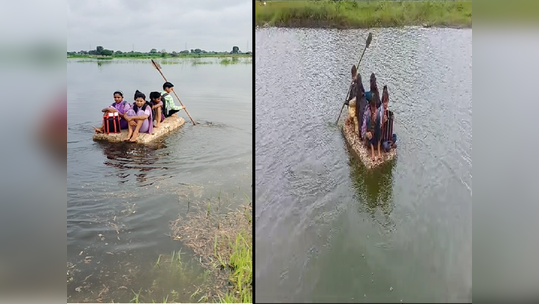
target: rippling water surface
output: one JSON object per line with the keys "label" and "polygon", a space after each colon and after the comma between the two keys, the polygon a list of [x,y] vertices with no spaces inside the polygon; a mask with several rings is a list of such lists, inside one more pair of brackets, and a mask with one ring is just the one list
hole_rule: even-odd
{"label": "rippling water surface", "polygon": [[406,28],[372,30],[374,38],[359,68],[367,91],[369,74],[375,71],[379,87],[389,85],[390,107],[396,114],[395,131],[399,137],[398,156],[395,161],[372,171],[366,171],[348,150],[343,137],[335,122],[348,88],[351,66],[359,60],[368,32],[360,30],[287,29],[266,28],[256,30],[256,138],[256,209],[256,301],[345,302],[372,301],[471,301],[472,257],[472,30]]}
{"label": "rippling water surface", "polygon": [[[182,247],[180,242],[171,240],[169,222],[188,211],[188,203],[225,195],[231,198],[232,207],[252,197],[252,65],[244,63],[222,65],[218,59],[203,59],[207,64],[197,64],[190,60],[178,60],[161,63],[165,77],[175,84],[175,89],[191,116],[200,124],[193,127],[184,111],[179,115],[187,121],[182,128],[149,145],[97,143],[92,140],[93,126],[100,125],[101,109],[113,103],[113,91],[122,90],[127,101],[132,102],[134,93],[137,89],[149,95],[151,91],[160,91],[164,80],[147,60],[132,60],[92,61],[68,60],[67,66],[68,86],[67,231],[68,271],[70,263],[76,268],[74,280],[67,288],[68,301],[96,301],[97,295],[106,286],[127,287],[127,293],[115,296],[112,288],[104,299],[127,302],[134,296],[130,289],[149,288],[153,279],[144,275],[161,254],[168,254],[173,250],[183,250],[189,257],[189,250]],[[195,268],[194,273],[203,271]]]}

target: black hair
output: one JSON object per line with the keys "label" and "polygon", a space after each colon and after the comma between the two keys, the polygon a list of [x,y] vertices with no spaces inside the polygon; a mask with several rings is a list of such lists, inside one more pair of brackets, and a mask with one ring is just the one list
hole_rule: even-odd
{"label": "black hair", "polygon": [[384,85],[383,90],[382,97],[382,101],[383,103],[385,99],[386,100],[389,102],[389,95],[387,87],[387,85]]}
{"label": "black hair", "polygon": [[167,81],[167,83],[166,81],[163,85],[163,89],[170,88],[174,87],[175,86],[171,83]]}
{"label": "black hair", "polygon": [[138,98],[143,98],[144,100],[146,99],[146,95],[138,90],[137,89],[134,95],[134,100],[136,100]]}
{"label": "black hair", "polygon": [[[134,100],[136,100],[138,98],[142,98],[145,102],[141,109],[144,111],[148,105],[149,104],[147,100],[146,102],[146,95],[138,90],[137,89],[134,95]],[[133,106],[135,113],[139,112],[138,111],[139,107],[138,107],[135,102]]]}
{"label": "black hair", "polygon": [[375,92],[374,91],[378,92],[378,89],[376,81],[376,77],[374,73],[372,73],[370,77],[370,88],[371,92]]}
{"label": "black hair", "polygon": [[157,98],[161,97],[161,94],[158,92],[151,92],[149,96],[150,100],[152,101]]}
{"label": "black hair", "polygon": [[113,94],[113,96],[117,94],[121,96],[123,98],[124,97],[122,92],[120,91],[115,91]]}
{"label": "black hair", "polygon": [[360,74],[358,71],[356,79],[357,87],[356,85],[357,91],[356,97],[358,100],[362,97],[365,96],[365,91],[362,83],[362,79]]}

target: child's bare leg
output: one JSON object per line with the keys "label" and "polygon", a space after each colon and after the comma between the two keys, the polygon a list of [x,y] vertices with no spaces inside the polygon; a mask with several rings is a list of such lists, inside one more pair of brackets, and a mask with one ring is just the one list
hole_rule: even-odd
{"label": "child's bare leg", "polygon": [[144,120],[137,120],[137,124],[133,133],[133,135],[130,141],[132,142],[136,142],[138,138],[139,132],[140,129],[144,122]]}
{"label": "child's bare leg", "polygon": [[371,150],[371,155],[373,162],[375,159],[374,145],[372,144],[370,144]]}
{"label": "child's bare leg", "polygon": [[101,128],[97,128],[92,126],[94,128],[95,132],[99,133],[103,133],[104,131],[104,129],[105,125],[103,121],[102,124]]}
{"label": "child's bare leg", "polygon": [[128,123],[128,134],[126,138],[123,140],[128,141],[129,141],[129,140],[133,134],[133,129],[135,128]]}
{"label": "child's bare leg", "polygon": [[158,107],[156,113],[157,114],[156,117],[156,123],[155,128],[158,128],[160,126],[161,118],[161,107]]}
{"label": "child's bare leg", "polygon": [[381,144],[381,141],[378,141],[377,145],[378,153],[378,159],[381,159],[381,152],[380,148]]}

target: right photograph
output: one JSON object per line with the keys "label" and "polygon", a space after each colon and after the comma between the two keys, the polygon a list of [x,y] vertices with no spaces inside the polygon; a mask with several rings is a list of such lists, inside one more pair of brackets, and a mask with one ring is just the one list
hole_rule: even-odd
{"label": "right photograph", "polygon": [[257,1],[255,5],[255,261],[255,302],[472,302],[472,1]]}

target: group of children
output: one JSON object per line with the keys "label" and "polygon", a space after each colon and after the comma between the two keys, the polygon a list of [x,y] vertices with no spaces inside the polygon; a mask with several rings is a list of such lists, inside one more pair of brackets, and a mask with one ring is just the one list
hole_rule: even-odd
{"label": "group of children", "polygon": [[[163,92],[150,92],[150,101],[146,101],[146,95],[137,90],[134,96],[134,103],[131,104],[124,100],[123,92],[118,91],[114,92],[114,102],[108,107],[102,110],[104,114],[117,112],[120,118],[120,130],[128,129],[128,134],[124,141],[136,142],[138,138],[139,133],[146,133],[153,134],[153,128],[159,128],[161,122],[166,118],[172,116],[177,116],[177,112],[186,108],[183,106],[177,106],[174,101],[171,95],[174,85],[168,81],[163,84]],[[104,133],[104,125],[100,128],[93,127],[96,133]]]}
{"label": "group of children", "polygon": [[[376,81],[376,75],[372,73],[370,79],[370,92],[365,92],[362,82],[361,76],[357,71],[355,64],[351,69],[352,77],[352,82],[348,100],[344,103],[350,107],[350,113],[355,125],[355,130],[362,142],[370,146],[373,161],[381,159],[381,146],[387,152],[392,148],[396,148],[396,134],[393,134],[394,113],[388,110],[389,96],[387,85],[383,86],[383,91],[381,99]],[[377,148],[377,156],[375,156],[375,145]]]}

